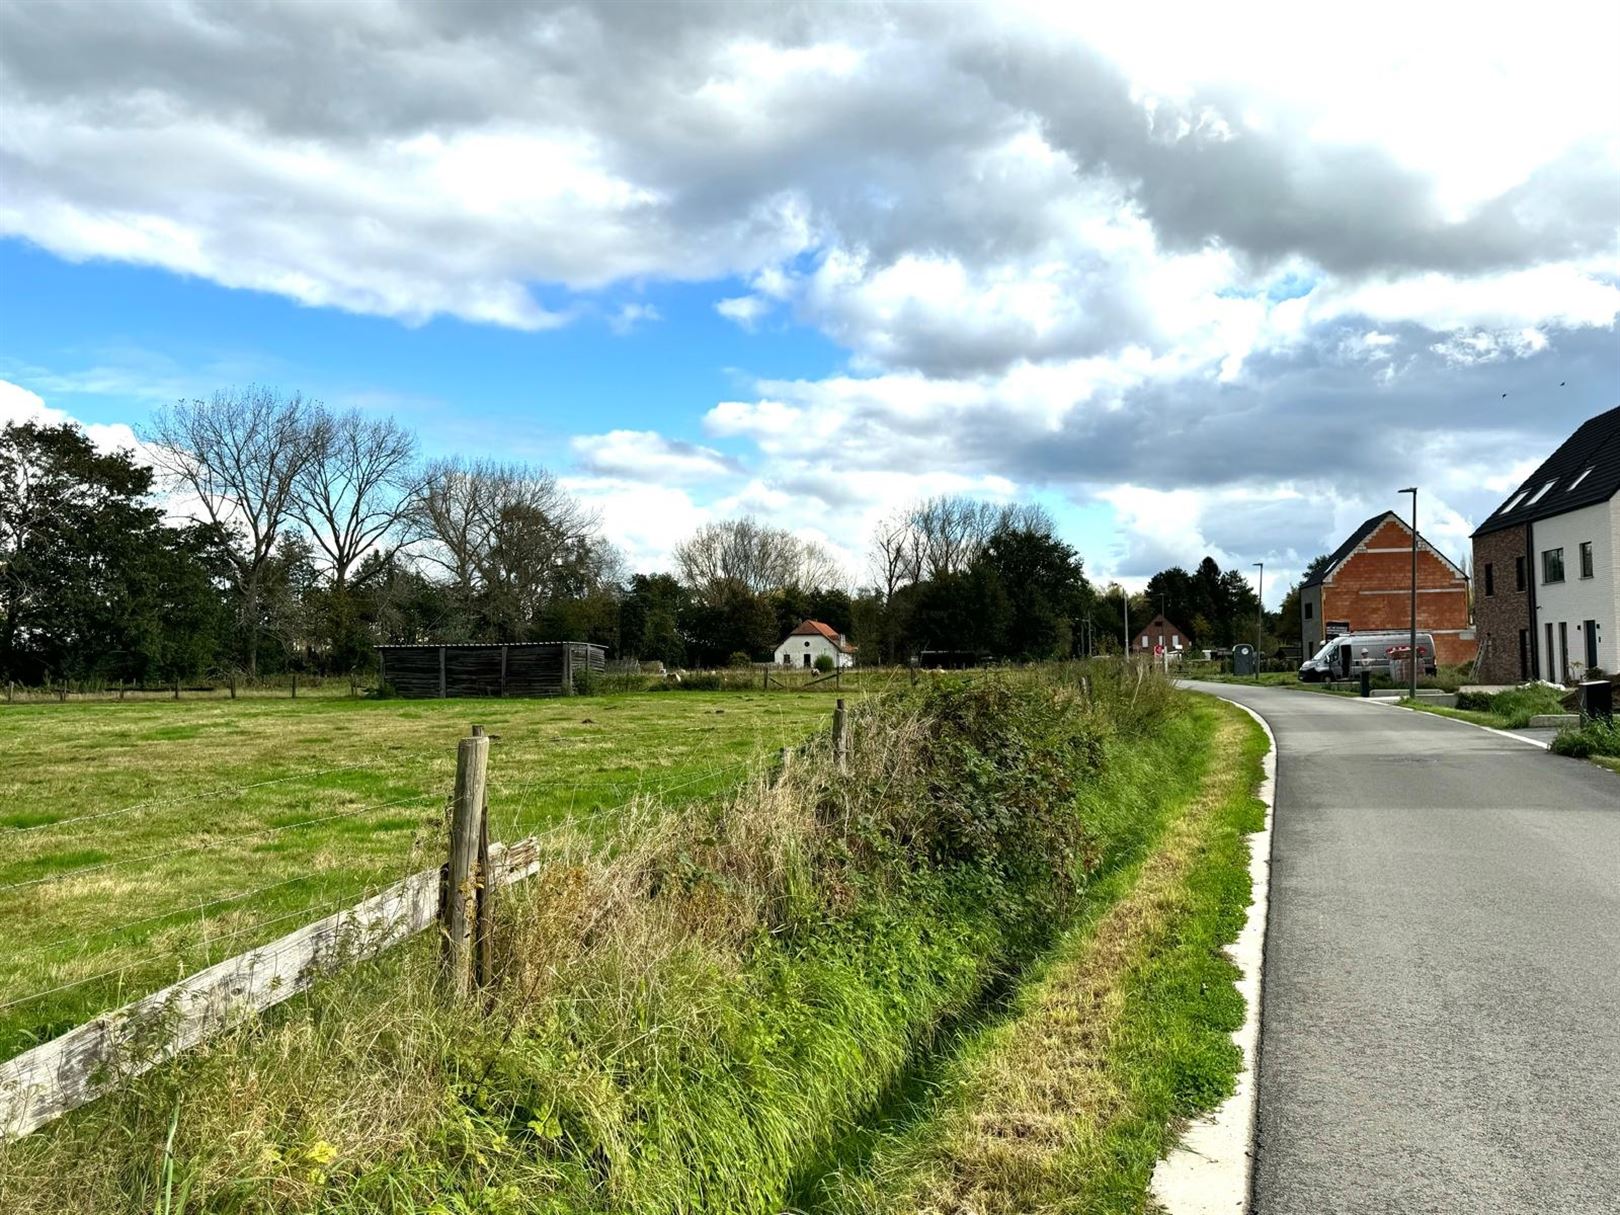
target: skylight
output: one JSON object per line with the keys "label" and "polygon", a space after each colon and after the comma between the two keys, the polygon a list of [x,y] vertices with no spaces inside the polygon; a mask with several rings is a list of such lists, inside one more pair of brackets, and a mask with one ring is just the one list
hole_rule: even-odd
{"label": "skylight", "polygon": [[1593,467],[1589,466],[1580,473],[1569,486],[1568,490],[1572,491],[1593,471]]}
{"label": "skylight", "polygon": [[1503,507],[1501,513],[1509,513],[1520,505],[1529,491],[1522,491],[1509,501],[1505,507]]}
{"label": "skylight", "polygon": [[1539,502],[1554,485],[1557,479],[1555,478],[1545,483],[1529,500],[1528,505],[1534,505]]}

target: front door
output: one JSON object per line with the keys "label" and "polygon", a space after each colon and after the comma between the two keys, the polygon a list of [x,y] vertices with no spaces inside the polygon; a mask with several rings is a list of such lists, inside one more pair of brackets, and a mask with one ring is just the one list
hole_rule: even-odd
{"label": "front door", "polygon": [[803,664],[805,668],[811,668],[813,664],[812,654],[806,652],[803,656]]}

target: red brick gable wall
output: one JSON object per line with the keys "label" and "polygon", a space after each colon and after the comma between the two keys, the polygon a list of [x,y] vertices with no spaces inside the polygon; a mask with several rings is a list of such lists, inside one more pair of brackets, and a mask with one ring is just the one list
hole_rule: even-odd
{"label": "red brick gable wall", "polygon": [[[1322,583],[1321,620],[1348,621],[1353,632],[1402,629],[1411,625],[1411,532],[1393,519],[1382,524]],[[1470,625],[1468,582],[1445,561],[1426,547],[1420,547],[1418,558],[1418,629],[1434,633],[1438,661],[1446,666],[1471,662],[1474,656],[1477,642],[1461,635]]]}

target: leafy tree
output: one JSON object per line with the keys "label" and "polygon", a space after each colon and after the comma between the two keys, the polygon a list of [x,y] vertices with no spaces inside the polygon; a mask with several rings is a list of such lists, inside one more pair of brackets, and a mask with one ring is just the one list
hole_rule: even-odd
{"label": "leafy tree", "polygon": [[154,475],[127,451],[100,453],[79,427],[9,423],[0,433],[0,675],[30,683],[49,678],[136,680],[189,675],[208,665],[220,636],[220,578],[227,570],[222,534],[216,527],[169,528],[147,500]]}
{"label": "leafy tree", "polygon": [[681,628],[683,618],[690,620],[691,597],[684,586],[673,576],[666,574],[638,575],[632,578],[619,604],[619,631],[621,651],[626,656],[646,661],[661,661],[670,666],[684,666],[687,662],[687,644]]}

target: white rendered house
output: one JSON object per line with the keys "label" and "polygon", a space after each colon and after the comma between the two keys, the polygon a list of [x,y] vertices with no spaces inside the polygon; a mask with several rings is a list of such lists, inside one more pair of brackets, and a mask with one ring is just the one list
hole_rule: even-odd
{"label": "white rendered house", "polygon": [[775,651],[775,665],[802,668],[814,668],[818,657],[825,655],[831,658],[836,667],[850,667],[854,665],[856,647],[849,644],[843,636],[824,623],[808,620],[803,622],[779,644]]}

